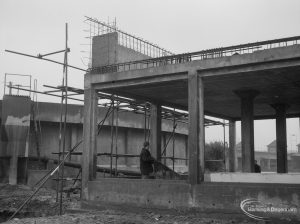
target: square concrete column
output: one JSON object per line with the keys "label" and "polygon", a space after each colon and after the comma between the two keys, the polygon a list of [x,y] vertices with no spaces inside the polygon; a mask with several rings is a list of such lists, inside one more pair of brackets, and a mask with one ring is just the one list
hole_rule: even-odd
{"label": "square concrete column", "polygon": [[280,173],[286,173],[288,172],[287,159],[287,143],[286,122],[286,113],[287,105],[285,104],[272,104],[274,105],[270,105],[275,109],[276,113],[276,138],[277,158],[277,172]]}
{"label": "square concrete column", "polygon": [[236,170],[236,157],[235,153],[236,137],[236,122],[231,120],[229,122],[229,144],[228,161],[228,171],[231,172],[235,172]]}
{"label": "square concrete column", "polygon": [[197,184],[204,180],[205,161],[204,158],[205,137],[204,132],[204,90],[203,81],[201,77],[200,78],[196,71],[190,71],[188,74],[188,99],[189,121],[188,128],[189,132],[188,139],[188,154],[189,161],[188,165],[189,173],[189,184]]}
{"label": "square concrete column", "polygon": [[94,180],[96,177],[96,164],[97,156],[96,158],[97,149],[96,151],[97,119],[97,107],[98,99],[96,91],[92,88],[84,89],[84,112],[83,135],[83,152],[82,157],[83,155],[82,162],[82,187],[83,197],[86,198],[87,196],[87,185],[88,181]]}
{"label": "square concrete column", "polygon": [[16,144],[12,143],[10,147],[12,150],[12,154],[10,159],[9,176],[9,184],[11,185],[15,185],[17,184],[18,164],[18,153],[17,148],[18,150],[18,144]]}
{"label": "square concrete column", "polygon": [[258,95],[258,91],[252,90],[239,90],[234,92],[240,97],[241,101],[241,133],[242,159],[242,172],[254,172],[254,131],[253,104],[254,98]]}
{"label": "square concrete column", "polygon": [[161,105],[155,104],[151,104],[150,119],[150,147],[151,153],[154,158],[159,161],[161,161]]}

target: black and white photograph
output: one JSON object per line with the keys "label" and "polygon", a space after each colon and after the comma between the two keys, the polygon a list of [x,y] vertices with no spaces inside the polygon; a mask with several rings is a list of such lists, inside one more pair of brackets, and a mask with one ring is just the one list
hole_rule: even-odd
{"label": "black and white photograph", "polygon": [[241,224],[300,224],[300,0],[84,0],[0,0],[0,223],[13,224]]}

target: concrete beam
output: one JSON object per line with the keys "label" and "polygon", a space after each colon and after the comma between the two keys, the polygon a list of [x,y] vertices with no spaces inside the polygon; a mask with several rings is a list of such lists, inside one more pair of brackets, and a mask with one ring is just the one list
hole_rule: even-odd
{"label": "concrete beam", "polygon": [[249,63],[242,63],[234,65],[230,65],[222,67],[217,67],[205,68],[201,70],[201,74],[204,78],[208,77],[212,77],[221,76],[225,77],[226,75],[239,74],[251,72],[258,72],[264,70],[271,70],[285,68],[291,67],[295,67],[299,66],[300,61],[300,57],[298,55],[297,57],[289,58],[281,58],[276,60],[260,61],[253,61],[249,60]]}
{"label": "concrete beam", "polygon": [[159,161],[161,161],[161,106],[157,104],[151,104],[150,124],[150,147],[151,153],[154,158]]}
{"label": "concrete beam", "polygon": [[188,166],[189,170],[189,183],[194,185],[199,183],[204,180],[204,172],[205,168],[204,153],[205,140],[204,129],[204,90],[203,81],[201,77],[199,77],[196,71],[191,71],[188,75],[188,97],[189,119],[189,127],[188,148],[189,156],[188,154],[189,162]]}
{"label": "concrete beam", "polygon": [[276,113],[276,137],[277,157],[277,172],[280,173],[286,173],[288,172],[287,159],[287,147],[286,118],[286,110],[288,106],[285,104],[272,104],[271,106],[275,109]]}
{"label": "concrete beam", "polygon": [[254,98],[258,95],[258,91],[252,90],[238,90],[234,92],[240,97],[241,101],[241,131],[242,143],[241,141],[242,147],[242,171],[245,172],[254,172],[254,127],[253,108],[253,104]]}
{"label": "concrete beam", "polygon": [[[257,120],[265,120],[276,119],[276,115],[261,115],[259,116],[254,116],[254,119]],[[286,114],[286,118],[299,118],[300,116],[300,114],[298,113],[289,113],[291,114]],[[237,121],[238,121],[242,120],[240,118],[236,117],[236,118],[231,119]]]}
{"label": "concrete beam", "polygon": [[96,91],[92,87],[88,89],[85,89],[84,94],[84,99],[85,103],[84,108],[84,112],[83,135],[83,152],[82,157],[83,155],[82,164],[82,187],[83,193],[82,195],[85,199],[87,196],[87,185],[88,181],[94,180],[96,177],[96,163],[97,159],[96,154],[97,152],[96,147],[97,113],[97,106],[98,100]]}
{"label": "concrete beam", "polygon": [[[130,93],[130,94],[122,92],[123,91],[117,91],[119,95],[124,97],[131,98],[138,100],[145,101],[149,101],[149,102],[153,101],[153,99],[146,97],[133,94]],[[188,111],[188,107],[174,103],[160,100],[157,100],[155,101],[161,105],[178,109],[186,111]],[[239,118],[235,118],[227,116],[217,113],[205,110],[205,115],[214,117],[227,120],[239,120]],[[113,94],[113,91],[103,91],[109,94]]]}
{"label": "concrete beam", "polygon": [[[186,80],[187,78],[187,73],[186,71],[184,72],[177,73],[171,74],[163,74],[151,77],[143,76],[139,77],[135,79],[133,75],[125,79],[122,77],[116,76],[116,80],[111,80],[106,82],[102,79],[104,74],[101,76],[96,76],[93,74],[90,79],[91,83],[95,86],[95,89],[100,89],[98,90],[104,91],[107,89],[126,87],[143,85],[150,84],[161,83],[182,80]],[[115,73],[118,74],[120,73]]]}

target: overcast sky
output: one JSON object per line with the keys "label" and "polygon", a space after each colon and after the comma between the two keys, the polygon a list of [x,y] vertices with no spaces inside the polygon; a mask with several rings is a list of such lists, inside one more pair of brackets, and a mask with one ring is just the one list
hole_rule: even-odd
{"label": "overcast sky", "polygon": [[[79,67],[86,68],[82,61],[84,54],[80,52],[88,49],[83,44],[89,43],[83,30],[87,28],[83,22],[85,15],[104,21],[116,19],[118,27],[127,32],[143,38],[173,52],[178,53],[197,51],[209,48],[213,48],[266,40],[300,35],[300,0],[294,0],[93,0],[25,0],[0,0],[0,81],[2,87],[5,73],[27,74],[38,80],[38,90],[44,90],[42,84],[57,86],[61,84],[62,72],[62,66],[39,60],[3,52],[7,49],[34,55],[47,53],[64,49],[65,39],[65,25],[67,21],[69,28],[69,45],[71,49],[69,56],[69,63]],[[256,148],[261,150],[275,138],[275,121],[260,121],[255,123],[255,142]],[[298,119],[288,119],[288,148],[300,141]],[[69,70],[69,86],[83,88],[83,71]],[[207,130],[207,139],[212,140],[222,139],[222,131],[211,128]],[[56,60],[63,61],[63,54],[49,57]],[[54,101],[53,97],[38,97],[41,101]],[[19,82],[26,83],[26,79],[18,79]],[[2,99],[3,89],[1,86],[0,93]],[[240,140],[240,133],[238,133],[237,139]]]}

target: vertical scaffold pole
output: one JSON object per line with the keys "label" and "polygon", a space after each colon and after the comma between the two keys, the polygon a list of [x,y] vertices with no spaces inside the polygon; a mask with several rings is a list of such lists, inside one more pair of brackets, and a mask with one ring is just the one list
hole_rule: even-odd
{"label": "vertical scaffold pole", "polygon": [[147,140],[147,104],[145,104],[144,107],[144,142],[148,141]]}
{"label": "vertical scaffold pole", "polygon": [[[64,95],[64,100],[65,104],[64,111],[64,120],[63,135],[63,139],[62,152],[63,156],[65,155],[66,139],[66,131],[67,113],[67,106],[68,100],[67,102],[68,86],[68,43],[68,25],[66,22],[66,36],[65,45],[64,64],[64,74],[65,78]],[[62,169],[60,181],[61,185],[60,191],[60,214],[61,216],[63,212],[62,209],[63,195],[64,177],[64,159],[62,162]]]}
{"label": "vertical scaffold pole", "polygon": [[116,155],[115,160],[115,176],[117,176],[117,172],[118,160],[118,128],[119,122],[118,124],[119,116],[119,102],[117,103],[116,112],[116,134],[115,143],[116,141],[115,146],[115,151]]}
{"label": "vertical scaffold pole", "polygon": [[223,120],[223,159],[224,167],[226,170],[226,135],[225,124],[225,120]]}
{"label": "vertical scaffold pole", "polygon": [[115,108],[114,103],[114,97],[112,94],[112,98],[111,102],[112,106],[112,111],[111,126],[111,145],[110,160],[110,177],[112,177],[112,170],[113,156],[114,140],[114,112]]}
{"label": "vertical scaffold pole", "polygon": [[[174,172],[175,169],[175,158],[174,160],[175,156],[175,128],[174,131],[172,141],[173,145],[172,143],[172,166]],[[175,118],[175,110],[174,108],[173,119],[173,127],[175,127],[175,121],[176,123]]]}

